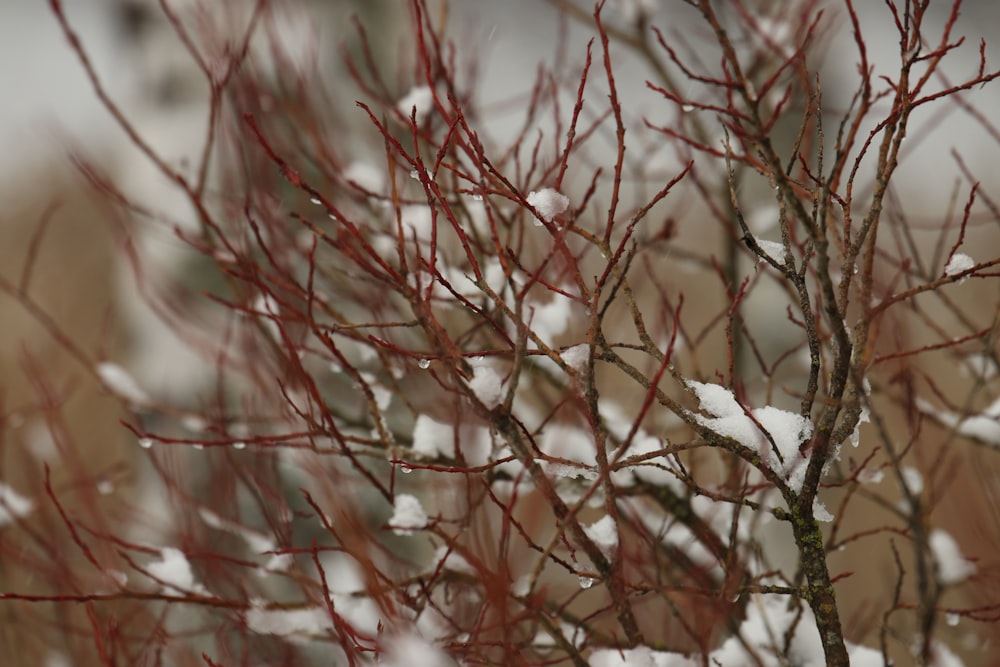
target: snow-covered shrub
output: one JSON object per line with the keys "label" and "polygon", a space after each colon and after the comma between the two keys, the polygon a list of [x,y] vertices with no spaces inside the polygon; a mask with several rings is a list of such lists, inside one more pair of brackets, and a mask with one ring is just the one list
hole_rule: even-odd
{"label": "snow-covered shrub", "polygon": [[[142,481],[166,507],[144,507],[99,531],[86,513],[58,515],[80,549],[113,544],[114,559],[94,551],[87,564],[107,576],[96,590],[61,571],[51,592],[10,595],[24,604],[85,604],[87,625],[61,625],[81,654],[138,664],[424,664],[834,665],[957,660],[954,624],[972,627],[960,649],[979,660],[997,610],[964,586],[990,570],[963,556],[963,531],[944,523],[938,507],[968,442],[995,457],[996,381],[960,370],[971,355],[996,362],[996,207],[974,173],[941,194],[953,206],[933,225],[892,188],[913,117],[956,104],[996,137],[994,126],[965,96],[996,78],[983,49],[970,76],[951,78],[941,65],[962,48],[951,15],[938,21],[925,3],[890,3],[886,11],[901,57],[894,72],[875,71],[868,59],[868,35],[851,1],[825,10],[817,3],[677,2],[674,28],[650,2],[583,5],[553,0],[566,16],[553,59],[525,72],[520,98],[484,104],[473,39],[452,38],[441,6],[410,0],[405,66],[398,74],[373,55],[369,31],[344,55],[353,81],[329,88],[280,57],[264,68],[256,51],[199,42],[180,15],[167,14],[206,78],[211,132],[193,170],[155,161],[194,215],[176,234],[209,268],[202,280],[174,275],[159,292],[199,304],[183,322],[209,377],[180,400],[144,386],[119,366],[95,362],[91,369],[130,412],[125,422],[156,473]],[[852,89],[836,99],[817,71],[832,30],[851,33]],[[6,510],[15,523],[61,495],[52,490]],[[93,173],[110,200],[138,215],[156,215]],[[357,98],[353,121],[333,112],[330,98]],[[852,574],[884,578],[875,586],[850,589]],[[957,298],[980,285],[987,302]],[[499,122],[511,106],[522,113],[514,125]],[[199,56],[224,53],[222,69]]]}

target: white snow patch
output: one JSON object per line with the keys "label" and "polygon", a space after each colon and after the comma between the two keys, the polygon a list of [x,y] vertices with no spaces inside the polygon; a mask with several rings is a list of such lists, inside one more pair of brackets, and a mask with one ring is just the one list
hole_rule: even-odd
{"label": "white snow patch", "polygon": [[820,522],[828,523],[833,521],[834,517],[827,509],[817,496],[815,497],[813,503],[813,514],[815,519]]}
{"label": "white snow patch", "polygon": [[[575,646],[579,648],[587,638],[587,634],[579,624],[575,625],[565,622],[560,622],[558,628],[559,633]],[[537,646],[555,646],[556,642],[548,631],[540,630],[532,642]]]}
{"label": "white snow patch", "polygon": [[861,645],[855,645],[849,642],[845,642],[848,649],[849,658],[851,667],[885,667],[886,663],[884,659],[881,651]]}
{"label": "white snow patch", "polygon": [[192,591],[200,593],[206,592],[202,586],[196,582],[189,562],[183,552],[173,547],[164,547],[160,552],[162,560],[153,562],[147,565],[146,569],[148,573],[164,584],[164,592],[176,593],[178,589],[182,591]]}
{"label": "white snow patch", "polygon": [[[695,496],[690,499],[690,505],[694,513],[706,521],[720,538],[725,542],[729,541],[733,525],[734,513],[738,507],[734,504],[719,502],[705,496]],[[753,510],[742,508],[740,520],[737,525],[736,542],[740,543],[750,539],[750,526],[754,525],[751,519],[744,520]]]}
{"label": "white snow patch", "polygon": [[[755,238],[757,245],[768,255],[780,265],[784,264],[785,250],[783,243]],[[758,257],[758,262],[765,262],[763,257]]]}
{"label": "white snow patch", "polygon": [[959,583],[976,573],[976,565],[964,558],[957,543],[951,535],[944,530],[938,529],[932,532],[929,539],[929,545],[938,569],[938,578],[941,584],[950,585]]}
{"label": "white snow patch", "polygon": [[25,430],[25,443],[32,456],[40,462],[54,463],[62,457],[53,433],[54,426],[40,419],[33,419]]}
{"label": "white snow patch", "polygon": [[573,465],[554,462],[544,462],[543,466],[545,470],[550,477],[556,477],[572,479],[580,478],[590,480],[597,480],[600,476],[598,471],[592,466]]}
{"label": "white snow patch", "polygon": [[[540,441],[540,448],[546,455],[562,458],[581,463],[588,467],[596,466],[596,447],[594,438],[591,432],[577,426],[559,423],[551,423],[546,426]],[[576,474],[582,474],[581,470]]]}
{"label": "white snow patch", "polygon": [[918,495],[923,491],[923,478],[920,472],[916,469],[912,467],[903,467],[900,471],[900,475],[904,484],[911,494]]}
{"label": "white snow patch", "polygon": [[468,220],[472,229],[477,233],[489,238],[492,234],[489,221],[489,215],[486,200],[480,195],[475,195],[471,196],[464,196],[460,199],[468,215]]}
{"label": "white snow patch", "polygon": [[489,430],[485,426],[464,424],[456,429],[455,425],[438,422],[426,414],[417,416],[412,437],[412,448],[416,453],[429,458],[445,457],[453,459],[456,455],[456,445],[467,462],[472,465],[482,465],[488,461],[492,446]]}
{"label": "white snow patch", "polygon": [[997,365],[992,356],[986,353],[972,353],[965,358],[962,370],[966,373],[983,380],[990,380],[996,376],[999,370]]}
{"label": "white snow patch", "polygon": [[354,161],[341,173],[344,179],[355,184],[367,192],[374,194],[382,194],[385,190],[385,177],[383,172],[374,166],[368,163],[359,161]]}
{"label": "white snow patch", "polygon": [[955,425],[956,431],[961,435],[969,437],[994,445],[1000,445],[1000,422],[994,417],[990,417],[983,415],[976,415],[965,418]]}
{"label": "white snow patch", "polygon": [[101,362],[96,367],[96,371],[105,387],[114,394],[134,405],[143,405],[150,403],[148,395],[139,385],[133,377],[121,366],[112,362]]}
{"label": "white snow patch", "polygon": [[427,457],[434,458],[440,455],[449,456],[454,455],[454,444],[455,432],[453,426],[439,422],[424,413],[416,418],[412,439],[412,449],[417,453]]}
{"label": "white snow patch", "polygon": [[456,664],[448,655],[421,636],[413,633],[406,633],[385,637],[382,648],[382,657],[379,663],[380,667],[446,667]]}
{"label": "white snow patch", "polygon": [[532,586],[532,578],[528,575],[522,575],[514,580],[511,584],[511,589],[510,587],[511,594],[517,597],[522,597],[526,596],[531,592]]}
{"label": "white snow patch", "polygon": [[404,242],[408,242],[416,238],[417,242],[423,244],[430,243],[433,230],[433,216],[430,206],[423,204],[408,204],[400,207],[399,220],[404,236]]}
{"label": "white snow patch", "polygon": [[34,505],[33,501],[21,495],[13,489],[4,483],[0,481],[0,527],[12,523],[15,517],[22,517],[28,514],[33,509]]}
{"label": "white snow patch", "polygon": [[754,409],[749,412],[771,437],[784,462],[780,467],[770,460],[774,457],[771,445],[737,401],[731,390],[721,386],[688,380],[687,384],[699,398],[701,409],[714,417],[695,415],[697,421],[720,435],[732,438],[747,447],[758,451],[765,464],[782,474],[794,491],[799,492],[804,481],[806,461],[799,452],[799,446],[812,436],[813,424],[801,415],[769,406]]}
{"label": "white snow patch", "polygon": [[454,628],[454,622],[434,605],[427,604],[414,621],[414,626],[418,634],[432,642],[447,642],[451,638]]}
{"label": "white snow patch", "polygon": [[860,471],[857,477],[858,481],[863,484],[868,484],[877,485],[884,479],[885,475],[884,470],[880,468],[865,468],[864,470]]}
{"label": "white snow patch", "polygon": [[[506,286],[506,276],[502,264],[495,258],[485,258],[480,265],[480,271],[484,287],[480,287],[475,275],[472,271],[439,263],[438,269],[442,278],[448,282],[453,290],[470,301],[484,303],[487,298],[485,290],[487,287],[499,296],[503,294]],[[437,292],[444,300],[444,305],[460,308],[467,307],[460,300],[456,299],[442,285],[442,289]]]}
{"label": "white snow patch", "polygon": [[736,400],[731,390],[719,385],[688,381],[688,385],[696,394],[699,400],[701,409],[719,417],[731,415],[744,415],[742,408]]}
{"label": "white snow patch", "polygon": [[870,423],[870,410],[866,407],[862,407],[857,423],[850,437],[851,443],[853,447],[857,448],[860,443],[860,431],[862,423]]}
{"label": "white snow patch", "polygon": [[193,433],[202,433],[208,430],[209,424],[205,419],[198,415],[189,414],[182,417],[181,422],[184,428]]}
{"label": "white snow patch", "polygon": [[644,646],[631,649],[598,649],[591,653],[588,663],[590,667],[698,667],[701,662],[681,654],[656,651]]}
{"label": "white snow patch", "polygon": [[561,351],[560,355],[565,364],[581,375],[585,375],[587,371],[590,354],[590,344],[579,344],[567,348]]}
{"label": "white snow patch", "polygon": [[791,54],[790,45],[794,36],[792,23],[788,20],[782,20],[783,15],[777,15],[774,19],[767,17],[761,17],[758,21],[758,31],[761,37],[766,36],[770,42],[778,47],[783,58],[788,58]]}
{"label": "white snow patch", "polygon": [[933,641],[931,647],[931,659],[927,667],[964,667],[965,662],[953,652],[944,644],[938,641]]}
{"label": "white snow patch", "polygon": [[[958,275],[974,267],[976,263],[970,256],[962,253],[956,253],[951,258],[944,269],[945,275],[952,276]],[[968,277],[967,275],[958,282],[964,282]]]}
{"label": "white snow patch", "polygon": [[356,594],[364,591],[366,587],[364,571],[356,560],[343,554],[335,554],[322,558],[321,563],[331,590],[330,598],[337,614],[344,619],[359,633],[375,636],[379,630],[379,624],[383,621],[381,613],[375,601],[369,596]]}
{"label": "white snow patch", "polygon": [[[754,595],[746,609],[746,617],[739,629],[739,636],[731,637],[709,655],[709,664],[730,665],[756,665],[760,656],[784,655],[788,663],[805,667],[821,667],[826,664],[822,645],[812,612],[807,608],[803,609],[801,620],[796,609],[788,607],[788,598],[780,595]],[[794,627],[794,632],[786,655],[782,650],[786,633]],[[775,660],[765,660],[764,665],[786,664]]]}
{"label": "white snow patch", "polygon": [[278,322],[280,318],[280,309],[275,299],[270,294],[262,293],[256,297],[252,306],[252,311],[261,317],[260,321],[272,337],[277,340],[281,340],[281,328]]}
{"label": "white snow patch", "polygon": [[[474,274],[468,273],[460,268],[445,265],[441,265],[438,270],[443,280],[447,282],[455,292],[469,300],[474,300],[480,298],[483,293],[476,284]],[[455,307],[466,307],[461,301],[453,298],[447,300],[447,290],[440,295],[446,299],[446,304]]]}
{"label": "white snow patch", "polygon": [[435,570],[440,566],[443,569],[471,576],[478,576],[477,571],[465,557],[447,546],[443,546],[438,548],[435,552],[433,560]]}
{"label": "white snow patch", "polygon": [[54,652],[50,652],[45,658],[44,662],[42,667],[73,667],[74,663],[66,656],[60,653]]}
{"label": "white snow patch", "polygon": [[980,413],[968,416],[963,418],[956,414],[945,410],[938,410],[926,402],[922,402],[918,405],[923,412],[934,415],[944,424],[955,429],[958,434],[976,439],[992,445],[1000,446],[1000,399],[997,399]]}
{"label": "white snow patch", "polygon": [[432,90],[429,86],[424,85],[414,87],[402,98],[398,101],[396,109],[407,118],[414,114],[418,125],[424,122],[434,107],[434,99]]}
{"label": "white snow patch", "polygon": [[483,358],[473,359],[473,377],[467,383],[471,391],[487,409],[493,409],[502,402],[504,393],[503,381],[495,369]]}
{"label": "white snow patch", "polygon": [[619,537],[616,524],[614,520],[610,515],[607,515],[589,526],[584,526],[584,533],[590,538],[606,557],[611,557],[618,546],[619,541]]}
{"label": "white snow patch", "polygon": [[[206,508],[199,508],[198,513],[202,520],[209,526],[217,530],[227,532],[243,539],[249,551],[259,555],[276,550],[277,546],[273,538],[234,522],[226,520]],[[272,554],[270,559],[261,573],[263,575],[269,572],[287,571],[294,562],[294,555],[287,554]]]}
{"label": "white snow patch", "polygon": [[[661,456],[656,458],[649,459],[628,469],[639,479],[650,484],[669,487],[676,492],[682,491],[683,485],[679,477],[680,471],[671,458]],[[641,431],[636,434],[628,451],[628,456],[641,456],[665,448],[669,443]],[[671,470],[677,471],[678,475],[672,474]]]}
{"label": "white snow patch", "polygon": [[497,295],[501,295],[507,286],[507,276],[502,263],[496,257],[489,257],[481,265],[481,270],[485,284]]}
{"label": "white snow patch", "polygon": [[398,535],[409,535],[427,526],[428,522],[428,517],[420,502],[415,496],[408,494],[397,494],[394,503],[394,512],[387,525]]}
{"label": "white snow patch", "polygon": [[569,198],[552,188],[545,188],[541,190],[530,192],[526,200],[528,204],[532,206],[541,218],[547,222],[551,222],[553,218],[567,210],[569,203]]}
{"label": "white snow patch", "polygon": [[[543,342],[550,347],[554,346],[554,339],[566,331],[572,319],[574,305],[575,303],[573,299],[561,293],[553,293],[551,299],[545,302],[531,301],[528,307],[530,328]],[[529,349],[537,349],[535,342],[529,340]]]}
{"label": "white snow patch", "polygon": [[379,410],[384,411],[389,407],[394,393],[387,387],[383,385],[373,373],[363,371],[359,374],[362,381],[368,386],[371,391],[377,407]]}
{"label": "white snow patch", "polygon": [[985,380],[991,380],[997,376],[998,367],[996,363],[991,355],[983,352],[974,352],[965,357],[962,366],[962,370],[973,377]]}
{"label": "white snow patch", "polygon": [[[648,529],[650,533],[666,545],[677,548],[687,555],[694,563],[715,575],[721,575],[722,571],[716,557],[709,552],[702,542],[697,539],[687,526],[676,521],[674,517],[658,512],[649,512],[649,507],[636,499],[629,497],[619,501],[623,511],[627,511],[631,519],[642,523]],[[729,534],[727,525],[725,535]]]}
{"label": "white snow patch", "polygon": [[268,609],[263,606],[263,602],[256,600],[244,615],[247,628],[258,634],[274,635],[284,637],[293,637],[297,635],[311,636],[324,634],[333,627],[330,617],[326,610],[320,607],[310,607],[299,609]]}
{"label": "white snow patch", "polygon": [[616,439],[623,442],[627,437],[632,428],[635,418],[625,411],[620,404],[605,397],[600,397],[598,404],[598,411],[606,426],[610,434]]}

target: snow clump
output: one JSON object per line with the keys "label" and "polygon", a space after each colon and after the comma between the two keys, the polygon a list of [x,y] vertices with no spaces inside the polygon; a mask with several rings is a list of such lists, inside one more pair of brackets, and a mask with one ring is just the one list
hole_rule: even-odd
{"label": "snow clump", "polygon": [[394,512],[388,523],[396,535],[409,535],[425,527],[428,523],[428,517],[420,502],[415,496],[408,494],[398,494],[395,499]]}
{"label": "snow clump", "polygon": [[[712,416],[693,415],[699,423],[720,435],[734,439],[741,444],[758,452],[765,463],[781,474],[796,493],[800,491],[805,478],[806,460],[799,452],[799,447],[812,436],[813,424],[806,417],[770,406],[750,410],[748,414],[736,399],[731,390],[719,385],[688,380],[687,385],[694,391],[700,402],[700,408]],[[771,460],[774,454],[770,443],[758,427],[754,420],[769,434],[782,458],[783,464]]]}
{"label": "snow clump", "polygon": [[545,188],[541,190],[530,192],[526,200],[537,212],[539,216],[547,222],[551,222],[553,218],[567,210],[569,203],[569,198],[552,188]]}
{"label": "snow clump", "polygon": [[584,532],[594,543],[606,557],[610,558],[618,547],[619,537],[616,523],[610,515],[606,515],[596,522],[589,526],[584,526]]}
{"label": "snow clump", "polygon": [[[976,263],[970,256],[962,253],[956,253],[950,259],[945,268],[945,275],[952,276],[958,275],[974,267]],[[960,282],[964,282],[967,278],[961,278]]]}
{"label": "snow clump", "polygon": [[480,402],[488,409],[496,408],[502,401],[504,396],[504,387],[503,380],[494,368],[483,358],[473,359],[473,377],[467,381],[468,387]]}

